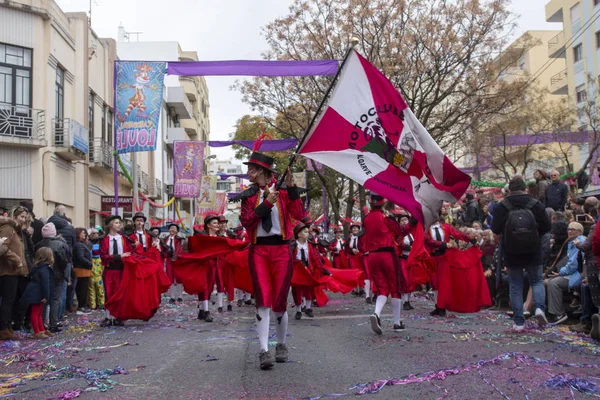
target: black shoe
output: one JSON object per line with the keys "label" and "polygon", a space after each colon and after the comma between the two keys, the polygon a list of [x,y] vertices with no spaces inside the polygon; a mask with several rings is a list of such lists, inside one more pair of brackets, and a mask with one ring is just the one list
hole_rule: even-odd
{"label": "black shoe", "polygon": [[436,316],[445,317],[446,315],[446,311],[447,310],[436,307],[434,311],[430,312],[431,317],[432,316]]}
{"label": "black shoe", "polygon": [[394,324],[393,330],[396,332],[401,332],[406,330],[405,326],[404,326],[402,321],[401,320],[399,325]]}
{"label": "black shoe", "polygon": [[173,304],[177,301],[173,298],[172,298],[169,300],[169,304]]}
{"label": "black shoe", "polygon": [[177,298],[177,302],[182,303],[183,301],[183,299],[181,298]]}
{"label": "black shoe", "polygon": [[261,350],[259,357],[260,363],[260,367],[262,370],[266,370],[270,369],[274,366],[275,360],[274,356],[267,350],[268,351]]}
{"label": "black shoe", "polygon": [[295,318],[296,320],[300,320],[302,317],[302,312],[296,312],[295,314]]}
{"label": "black shoe", "polygon": [[305,314],[309,317],[313,318],[314,316],[313,310],[311,309],[306,309],[305,312]]}
{"label": "black shoe", "polygon": [[205,313],[205,311],[201,309],[202,310],[199,310],[198,314],[197,319],[202,320],[206,319],[205,318],[206,311]]}
{"label": "black shoe", "polygon": [[218,307],[218,313],[223,313],[223,307]]}
{"label": "black shoe", "polygon": [[58,333],[62,332],[62,329],[59,327],[52,327],[48,330],[52,333]]}
{"label": "black shoe", "polygon": [[381,322],[379,317],[377,314],[373,314],[370,316],[370,320],[372,329],[376,334],[381,335],[383,332],[381,326]]}
{"label": "black shoe", "polygon": [[245,304],[251,306],[253,304],[252,300],[247,300],[246,299]]}
{"label": "black shoe", "polygon": [[590,332],[590,337],[596,341],[600,341],[600,316],[599,314],[595,314],[593,315],[592,316],[592,328]]}
{"label": "black shoe", "polygon": [[228,304],[227,306],[227,310],[228,312],[232,312],[233,309],[231,304]]}
{"label": "black shoe", "polygon": [[305,312],[306,310],[306,306],[302,306],[301,309],[302,312]]}
{"label": "black shoe", "polygon": [[113,325],[113,321],[112,320],[108,318],[104,318],[104,319],[100,324],[101,327],[108,327]]}
{"label": "black shoe", "polygon": [[412,310],[415,308],[409,303],[411,302],[407,301],[405,302],[404,302],[403,306],[403,310],[408,311]]}
{"label": "black shoe", "polygon": [[288,349],[286,345],[284,344],[277,344],[276,347],[275,357],[275,361],[278,363],[283,363],[288,361]]}
{"label": "black shoe", "polygon": [[211,316],[209,311],[206,311],[205,314],[204,318],[205,322],[213,322],[213,320],[212,316]]}
{"label": "black shoe", "polygon": [[372,304],[373,302],[371,297],[367,297],[366,300],[366,304]]}
{"label": "black shoe", "polygon": [[124,321],[116,319],[113,320],[113,325],[116,326],[123,326],[125,325]]}
{"label": "black shoe", "polygon": [[241,299],[240,298],[237,302],[237,306],[240,307],[241,307],[243,303]]}

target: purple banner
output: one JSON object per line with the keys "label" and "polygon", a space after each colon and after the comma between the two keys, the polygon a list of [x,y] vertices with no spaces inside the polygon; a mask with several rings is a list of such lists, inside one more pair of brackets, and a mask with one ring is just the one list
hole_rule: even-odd
{"label": "purple banner", "polygon": [[502,136],[497,138],[496,143],[499,147],[505,145],[510,146],[527,145],[557,142],[585,143],[589,141],[589,132],[561,132],[557,133],[553,132],[546,132],[535,135],[511,135],[506,137],[506,142]]}
{"label": "purple banner", "polygon": [[229,61],[202,61],[180,62],[168,62],[168,74],[182,76],[314,76],[335,75],[338,69],[338,60],[282,61],[251,60],[233,60]]}
{"label": "purple banner", "polygon": [[[263,141],[260,151],[263,152],[272,152],[283,151],[297,148],[298,140],[296,139],[281,139],[279,140],[267,140]],[[254,145],[255,141],[247,140],[234,140],[230,141],[209,141],[208,143],[210,147],[225,147],[237,144],[252,150]]]}
{"label": "purple banner", "polygon": [[204,155],[205,143],[201,141],[174,141],[174,197],[179,198],[196,198],[200,196],[200,189],[202,181],[202,176],[204,164]]}
{"label": "purple banner", "polygon": [[218,173],[217,176],[219,176],[221,180],[224,180],[229,178],[232,177],[246,179],[248,178],[247,174],[242,173],[238,174],[234,174]]}

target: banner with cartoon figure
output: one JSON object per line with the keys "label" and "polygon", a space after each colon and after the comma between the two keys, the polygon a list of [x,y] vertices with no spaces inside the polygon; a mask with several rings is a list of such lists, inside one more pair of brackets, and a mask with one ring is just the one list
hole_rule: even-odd
{"label": "banner with cartoon figure", "polygon": [[177,198],[195,198],[200,197],[200,192],[202,181],[202,177],[204,161],[204,155],[205,143],[200,141],[174,141],[174,196]]}
{"label": "banner with cartoon figure", "polygon": [[216,176],[206,176],[206,175],[202,177],[202,182],[200,188],[200,193],[196,200],[196,214],[199,215],[209,211],[213,211],[215,207],[216,199],[216,189],[218,177]]}
{"label": "banner with cartoon figure", "polygon": [[164,77],[166,70],[166,62],[125,62],[115,62],[116,76],[115,111],[116,149],[119,154],[134,152],[152,151],[156,150],[158,125],[161,108]]}

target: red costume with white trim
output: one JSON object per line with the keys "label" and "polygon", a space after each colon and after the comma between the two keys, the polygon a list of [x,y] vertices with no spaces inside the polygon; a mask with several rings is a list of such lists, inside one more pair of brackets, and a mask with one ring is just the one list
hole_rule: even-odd
{"label": "red costume with white trim", "polygon": [[[468,242],[472,239],[467,235],[447,224],[438,222],[433,224],[427,231],[425,234],[425,246],[436,263],[437,269],[436,273],[431,275],[430,277],[433,288],[437,290],[439,286],[440,279],[445,279],[444,275],[446,272],[446,261],[444,255],[445,255],[447,243],[449,243],[451,238]],[[442,241],[437,236],[436,226],[438,228]]]}
{"label": "red costume with white trim", "polygon": [[[166,245],[172,248],[172,254],[166,254],[166,271],[167,275],[173,283],[177,283],[175,274],[175,270],[173,266],[173,257],[177,257],[182,251],[182,246],[181,244],[182,240],[176,235],[168,235],[164,240]],[[173,244],[171,247],[171,239],[173,239]]]}
{"label": "red costume with white trim", "polygon": [[100,257],[104,267],[103,278],[105,290],[105,302],[108,302],[113,294],[118,290],[122,277],[124,265],[121,255],[125,253],[133,253],[133,248],[128,238],[119,233],[121,241],[122,249],[118,254],[113,254],[113,243],[110,236],[106,235],[100,242]]}

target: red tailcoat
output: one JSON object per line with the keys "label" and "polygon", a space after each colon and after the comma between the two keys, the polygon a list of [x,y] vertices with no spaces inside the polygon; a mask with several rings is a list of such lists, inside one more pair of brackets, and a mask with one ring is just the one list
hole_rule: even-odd
{"label": "red tailcoat", "polygon": [[[134,251],[139,254],[140,254],[144,253],[144,249],[143,244],[139,241],[139,237],[136,231],[129,236],[134,242],[139,242],[139,244],[140,245],[135,246]],[[148,251],[151,246],[152,248],[152,238],[146,231],[144,234],[146,242],[146,252]]]}
{"label": "red tailcoat", "polygon": [[[101,260],[105,270],[123,270],[123,263],[120,255],[114,256],[110,254],[110,246],[112,246],[109,235],[107,235],[100,241],[100,254]],[[121,235],[123,253],[133,253],[133,248],[129,240],[125,236]]]}
{"label": "red tailcoat", "polygon": [[[444,243],[449,243],[451,237],[456,238],[454,239],[470,242],[471,238],[464,233],[454,228],[450,225],[443,223],[441,223],[442,230],[444,234]],[[426,231],[425,236],[425,245],[427,250],[432,253],[444,246],[440,241],[433,239],[430,228]]]}
{"label": "red tailcoat", "polygon": [[[165,254],[166,264],[166,271],[167,275],[172,282],[176,283],[175,271],[172,262],[172,258],[169,254]],[[173,248],[173,257],[177,257],[182,251],[181,243],[181,239],[175,235],[173,243],[174,250]],[[169,234],[164,241],[168,248],[169,247],[170,241],[171,236]]]}
{"label": "red tailcoat", "polygon": [[394,219],[390,217],[386,217],[380,209],[373,209],[365,218],[363,225],[365,233],[362,237],[363,238],[362,245],[364,247],[364,251],[370,252],[382,248],[396,248],[396,243],[395,238],[398,236],[404,236],[409,233],[411,229],[411,225],[401,225]]}

